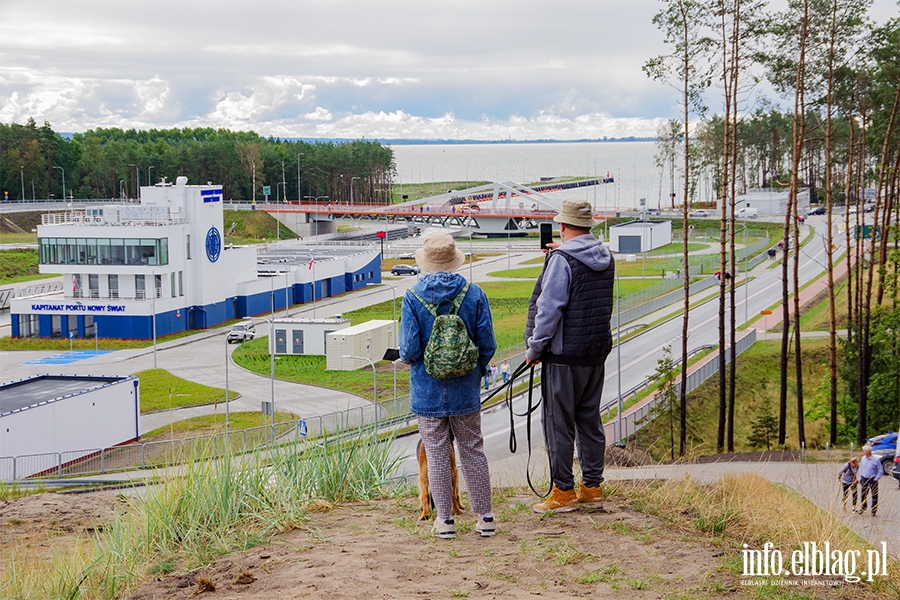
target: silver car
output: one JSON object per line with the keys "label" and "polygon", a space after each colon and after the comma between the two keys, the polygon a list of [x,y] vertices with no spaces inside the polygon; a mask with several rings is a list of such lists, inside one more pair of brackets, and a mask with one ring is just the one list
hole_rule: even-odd
{"label": "silver car", "polygon": [[234,325],[233,325],[231,330],[228,334],[226,339],[227,343],[234,343],[253,340],[255,336],[255,325],[252,323],[239,323]]}

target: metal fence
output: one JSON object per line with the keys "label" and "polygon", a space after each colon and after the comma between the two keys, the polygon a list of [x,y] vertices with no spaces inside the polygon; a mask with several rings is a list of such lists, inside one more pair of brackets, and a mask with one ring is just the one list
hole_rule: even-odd
{"label": "metal fence", "polygon": [[[621,423],[621,438],[619,437],[618,420],[610,420],[612,411],[618,401],[609,404],[601,409],[606,411],[606,417],[607,423],[603,426],[608,440],[616,440],[621,441],[639,430],[649,422],[647,418],[658,402],[655,397],[632,412],[627,414],[623,413]],[[689,374],[687,380],[686,393],[690,393],[719,371],[719,357],[717,353],[699,368]],[[736,341],[735,350],[737,356],[741,354],[756,342],[756,329],[752,329]],[[623,395],[623,402],[630,398],[637,400],[639,395],[648,391],[650,382],[646,380]],[[730,352],[726,352],[726,364],[730,363]]]}

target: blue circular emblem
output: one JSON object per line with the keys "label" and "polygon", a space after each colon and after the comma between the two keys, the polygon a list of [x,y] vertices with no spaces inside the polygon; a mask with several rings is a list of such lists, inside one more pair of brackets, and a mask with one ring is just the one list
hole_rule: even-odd
{"label": "blue circular emblem", "polygon": [[220,256],[222,247],[222,241],[220,233],[215,227],[211,227],[206,236],[205,244],[207,257],[213,263],[217,261]]}

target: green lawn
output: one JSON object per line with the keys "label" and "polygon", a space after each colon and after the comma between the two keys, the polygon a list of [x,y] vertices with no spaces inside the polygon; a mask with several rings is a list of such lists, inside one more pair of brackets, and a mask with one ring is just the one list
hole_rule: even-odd
{"label": "green lawn", "polygon": [[[225,401],[225,389],[211,387],[181,379],[162,369],[149,369],[133,374],[139,377],[140,383],[140,403],[141,413],[145,413],[174,408],[207,404]],[[229,394],[232,399],[238,396],[234,390],[230,390]]]}
{"label": "green lawn", "polygon": [[[779,371],[777,367],[780,353],[780,340],[759,341],[737,358],[735,414],[735,451],[748,452],[761,449],[751,446],[747,441],[753,421],[757,418],[763,402],[767,399],[776,417],[779,395]],[[806,410],[805,429],[807,448],[823,447],[828,440],[827,417],[811,417],[809,413],[818,411],[826,400],[827,390],[818,388],[828,372],[827,339],[805,339],[802,346],[803,362],[804,397]],[[688,397],[688,447],[692,456],[714,454],[718,417],[718,377],[712,377]],[[668,458],[668,432],[662,419],[657,419],[629,439],[661,458]],[[796,416],[796,382],[792,357],[789,370],[787,416],[787,447],[798,450]]]}

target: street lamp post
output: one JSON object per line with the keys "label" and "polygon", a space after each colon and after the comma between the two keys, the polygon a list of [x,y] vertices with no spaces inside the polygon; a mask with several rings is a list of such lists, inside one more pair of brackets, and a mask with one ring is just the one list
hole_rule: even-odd
{"label": "street lamp post", "polygon": [[119,184],[120,192],[120,198],[123,202],[124,204],[124,199],[125,199],[123,187],[124,185],[124,180],[120,178],[120,186]]}
{"label": "street lamp post", "polygon": [[617,378],[618,382],[617,417],[618,439],[619,445],[623,444],[622,422],[623,402],[621,384],[621,339],[620,304],[621,296],[619,275],[616,271],[616,305],[617,327],[617,340],[616,344],[617,350],[617,370],[618,374]]}
{"label": "street lamp post", "polygon": [[62,186],[63,198],[64,202],[66,200],[65,185],[65,172],[63,167],[59,166],[53,166],[54,169],[58,169],[61,170],[62,174]]}
{"label": "street lamp post", "polygon": [[347,359],[353,359],[367,361],[373,369],[373,393],[374,415],[374,423],[376,434],[378,430],[378,413],[377,390],[377,374],[374,362],[369,358],[352,355],[342,355],[342,358]]}
{"label": "street lamp post", "polygon": [[152,304],[152,325],[153,349],[154,369],[157,369],[157,322],[155,306],[155,301],[159,292],[159,289],[156,284],[156,273],[159,267],[152,270],[152,298],[151,296]]}
{"label": "street lamp post", "polygon": [[148,166],[148,179],[147,177],[148,182],[148,186],[152,185],[151,174],[150,176],[150,171],[156,167],[154,166]]}
{"label": "street lamp post", "polygon": [[[277,232],[276,241],[280,241],[280,220],[276,217],[276,228]],[[279,202],[278,197],[279,199],[278,192],[278,186],[283,186],[283,182],[277,182],[276,187],[276,193],[275,197],[276,205],[277,206]]]}
{"label": "street lamp post", "polygon": [[[273,443],[275,440],[275,417],[276,413],[275,408],[274,377],[275,372],[274,357],[275,348],[274,331],[274,311],[272,319],[262,316],[258,317],[261,318],[269,324],[269,340],[270,368],[271,410],[272,408],[272,425]],[[253,320],[249,317],[245,317],[246,320]]]}
{"label": "street lamp post", "polygon": [[745,261],[744,276],[745,298],[745,319],[744,323],[745,327],[749,320],[748,308],[749,292],[748,290],[749,286],[749,258],[748,237],[747,224],[744,222],[740,222],[743,228],[744,246]]}
{"label": "street lamp post", "polygon": [[229,404],[229,372],[228,363],[230,362],[229,345],[226,332],[225,357],[225,406],[226,420],[225,427],[226,445],[230,451],[229,436],[230,419]]}
{"label": "street lamp post", "polygon": [[[394,343],[399,346],[397,327],[396,302],[397,300],[396,291],[396,287],[391,284],[382,282],[382,285],[385,285],[391,288],[393,297],[392,307],[393,311],[393,334]],[[393,377],[394,395],[395,407],[397,400],[397,372],[396,361],[392,361],[393,367]],[[379,285],[377,284],[368,284],[371,285]]]}
{"label": "street lamp post", "polygon": [[316,218],[314,219],[315,223],[315,232],[316,238],[318,235],[318,215],[319,205],[318,203],[320,199],[326,199],[330,197],[326,195],[320,196],[312,196],[308,195],[303,197],[305,199],[314,199],[316,208]]}
{"label": "street lamp post", "polygon": [[24,167],[20,166],[21,188],[21,201],[25,200],[24,176]]}
{"label": "street lamp post", "polygon": [[298,204],[302,197],[302,185],[300,165],[300,159],[305,153],[297,153],[297,166],[298,188]]}
{"label": "street lamp post", "polygon": [[353,180],[360,179],[360,177],[356,176],[355,177],[351,177],[350,186],[350,195],[351,203],[350,201],[351,207],[354,203],[354,189]]}
{"label": "street lamp post", "polygon": [[474,256],[473,252],[472,233],[473,233],[470,229],[469,233],[470,247],[469,259],[470,273],[469,281],[473,283],[473,260]]}
{"label": "street lamp post", "polygon": [[140,185],[139,176],[139,169],[138,165],[133,163],[129,163],[129,166],[133,166],[135,168],[136,176],[136,198],[139,197],[139,189]]}

